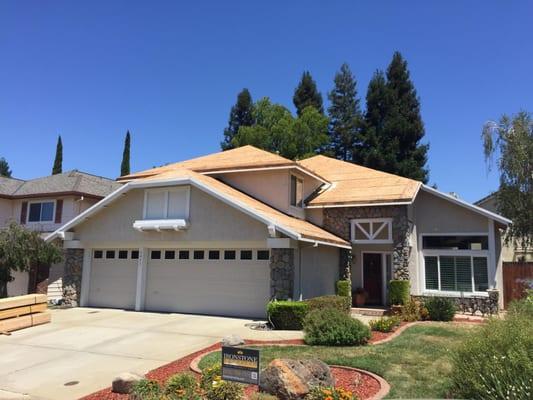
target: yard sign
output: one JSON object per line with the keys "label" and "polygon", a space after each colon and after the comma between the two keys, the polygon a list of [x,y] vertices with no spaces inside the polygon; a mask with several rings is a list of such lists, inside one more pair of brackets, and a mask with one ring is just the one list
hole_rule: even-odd
{"label": "yard sign", "polygon": [[234,347],[222,347],[222,379],[224,380],[259,385],[259,350],[249,349]]}

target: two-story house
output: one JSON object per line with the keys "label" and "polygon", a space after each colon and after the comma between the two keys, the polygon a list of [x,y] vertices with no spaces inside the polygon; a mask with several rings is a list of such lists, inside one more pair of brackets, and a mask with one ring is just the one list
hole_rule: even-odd
{"label": "two-story house", "polygon": [[[0,229],[5,228],[11,221],[15,221],[29,229],[37,231],[45,237],[81,213],[88,209],[121,185],[115,181],[105,178],[73,170],[65,173],[29,180],[0,177]],[[8,296],[14,296],[34,292],[46,292],[50,284],[51,298],[58,298],[62,296],[61,278],[63,274],[64,263],[51,266],[35,266],[28,272],[17,272],[13,281],[8,284]]]}
{"label": "two-story house", "polygon": [[51,234],[46,240],[62,240],[67,253],[65,279],[72,283],[72,299],[86,306],[254,317],[264,317],[266,303],[273,298],[304,298],[335,293],[335,282],[341,278],[351,278],[353,289],[364,288],[369,304],[387,304],[387,282],[392,279],[410,280],[411,295],[420,296],[432,295],[471,298],[496,304],[501,283],[500,231],[511,221],[412,180],[322,156],[295,162],[251,146],[244,147],[213,154],[121,177],[123,186]]}

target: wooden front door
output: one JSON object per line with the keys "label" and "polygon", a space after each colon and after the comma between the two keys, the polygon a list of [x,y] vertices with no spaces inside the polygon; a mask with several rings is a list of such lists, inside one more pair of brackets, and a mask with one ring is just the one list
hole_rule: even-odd
{"label": "wooden front door", "polygon": [[382,253],[363,253],[363,286],[367,294],[367,298],[366,303],[370,305],[383,305],[382,294],[383,281],[382,270]]}

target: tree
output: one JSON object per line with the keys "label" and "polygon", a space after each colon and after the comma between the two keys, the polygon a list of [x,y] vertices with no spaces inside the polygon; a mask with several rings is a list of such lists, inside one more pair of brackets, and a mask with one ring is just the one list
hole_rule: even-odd
{"label": "tree", "polygon": [[300,116],[305,108],[309,106],[313,106],[318,111],[322,114],[324,113],[323,106],[323,102],[322,95],[318,92],[317,88],[316,83],[313,79],[309,71],[304,71],[301,79],[294,93],[293,102],[295,106],[297,111],[297,115]]}
{"label": "tree", "polygon": [[251,95],[248,89],[244,88],[238,95],[236,104],[231,109],[228,126],[224,131],[224,139],[221,143],[222,150],[227,150],[233,148],[232,140],[237,134],[241,126],[250,126],[254,124],[253,113],[253,103]]}
{"label": "tree", "polygon": [[13,176],[12,175],[12,172],[6,159],[2,157],[0,159],[0,176],[9,177]]}
{"label": "tree", "polygon": [[55,157],[52,171],[52,175],[58,174],[62,173],[62,169],[63,149],[61,137],[59,134],[58,138]]}
{"label": "tree", "polygon": [[490,121],[485,124],[482,131],[482,135],[484,155],[490,169],[494,155],[498,156],[497,165],[500,175],[500,184],[496,199],[498,212],[514,221],[508,228],[505,237],[506,244],[512,244],[515,248],[519,246],[528,249],[533,243],[533,121],[529,113],[523,111],[512,117],[502,116],[499,122]]}
{"label": "tree", "polygon": [[7,297],[7,283],[13,280],[12,272],[17,271],[24,272],[29,270],[32,265],[57,263],[62,260],[61,249],[54,244],[46,242],[42,239],[38,232],[27,230],[15,222],[11,222],[7,228],[0,231],[0,298]]}
{"label": "tree", "polygon": [[131,174],[130,173],[130,139],[131,141],[129,129],[126,134],[124,145],[122,160],[121,165],[121,170],[120,175],[122,176]]}
{"label": "tree", "polygon": [[356,88],[356,81],[348,65],[344,63],[336,74],[334,80],[334,88],[328,95],[331,104],[328,109],[329,119],[329,123],[330,149],[333,156],[338,159],[346,161],[353,161],[355,147],[359,140],[360,131],[362,120],[362,115]]}

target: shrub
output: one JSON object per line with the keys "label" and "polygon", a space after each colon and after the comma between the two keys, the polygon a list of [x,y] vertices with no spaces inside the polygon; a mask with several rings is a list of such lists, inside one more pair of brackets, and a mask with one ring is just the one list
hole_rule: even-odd
{"label": "shrub", "polygon": [[389,283],[389,297],[391,305],[404,305],[408,303],[410,299],[410,284],[408,280],[391,280]]}
{"label": "shrub", "polygon": [[169,399],[176,400],[201,400],[201,397],[199,393],[199,387],[198,383],[196,379],[192,374],[188,373],[180,373],[169,378],[166,384],[165,389],[165,394]]}
{"label": "shrub", "polygon": [[402,321],[411,322],[417,321],[421,319],[421,303],[412,299],[411,299],[402,307],[401,316]]}
{"label": "shrub", "polygon": [[250,400],[278,400],[278,397],[265,393],[258,392],[256,393],[255,393],[250,396]]}
{"label": "shrub", "polygon": [[307,300],[308,306],[308,311],[320,310],[329,309],[335,309],[345,313],[349,313],[351,309],[351,302],[349,297],[332,295],[323,296],[312,298]]}
{"label": "shrub", "polygon": [[425,306],[427,309],[429,315],[429,319],[436,321],[451,321],[454,317],[456,310],[455,302],[451,299],[439,297],[431,297],[425,302]]}
{"label": "shrub", "polygon": [[267,313],[268,317],[275,329],[286,330],[302,330],[302,323],[308,309],[308,305],[306,302],[294,301],[270,301],[267,306]]}
{"label": "shrub", "polygon": [[216,363],[210,367],[202,369],[202,374],[200,380],[200,385],[202,389],[207,390],[212,387],[214,382],[220,381],[222,372],[222,368],[220,363]]}
{"label": "shrub", "polygon": [[206,396],[205,394],[207,400],[242,400],[244,392],[242,385],[234,382],[223,381],[219,379],[219,380],[213,383],[210,388],[206,390]]}
{"label": "shrub", "polygon": [[330,309],[315,310],[308,313],[304,321],[304,340],[307,344],[312,345],[346,346],[351,345],[360,345],[366,343],[370,337],[370,329],[360,321],[349,316],[345,312],[330,308]]}
{"label": "shrub", "polygon": [[341,388],[327,387],[313,387],[310,392],[306,395],[305,400],[357,400],[357,397],[352,394],[352,392],[345,390]]}
{"label": "shrub", "polygon": [[154,380],[142,379],[133,385],[129,395],[129,398],[133,400],[159,400],[162,394],[161,388],[158,382]]}
{"label": "shrub", "polygon": [[398,326],[400,322],[399,318],[395,316],[387,317],[389,318],[383,317],[375,320],[371,320],[369,324],[371,329],[372,330],[382,332],[391,332],[394,328]]}
{"label": "shrub", "polygon": [[452,394],[458,398],[481,399],[493,400],[498,399],[508,399],[519,400],[531,399],[531,389],[533,385],[533,320],[526,310],[517,305],[515,310],[507,315],[505,319],[498,319],[494,318],[465,340],[459,349],[452,354],[453,366],[451,374],[452,388]]}
{"label": "shrub", "polygon": [[352,289],[350,280],[340,280],[336,282],[337,295],[340,296],[351,297],[351,291]]}

